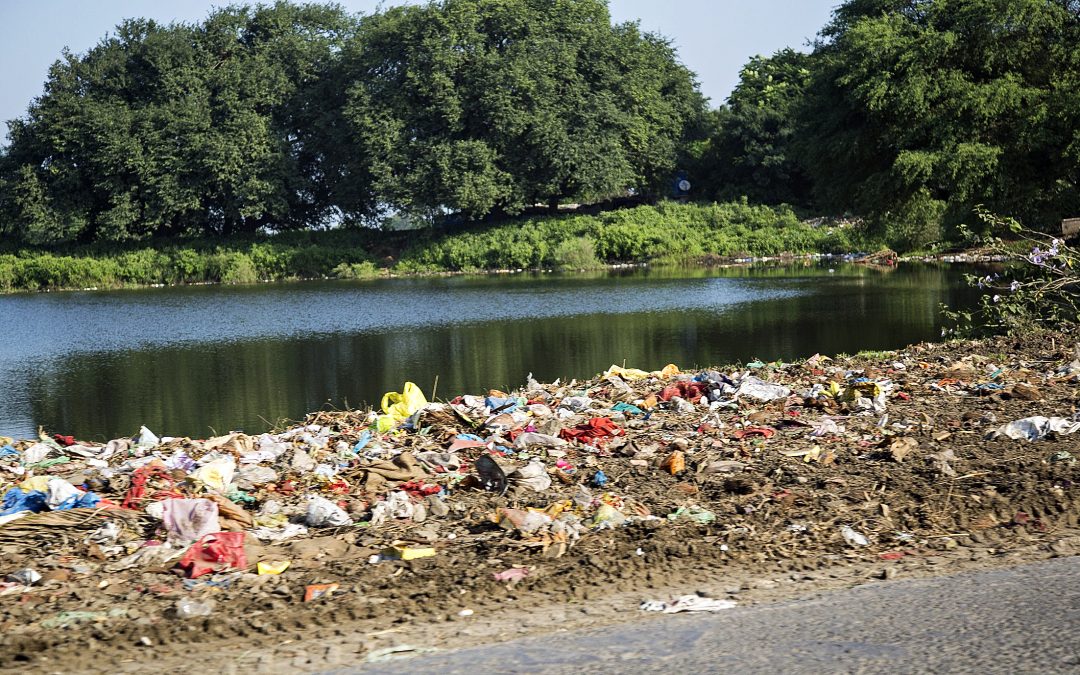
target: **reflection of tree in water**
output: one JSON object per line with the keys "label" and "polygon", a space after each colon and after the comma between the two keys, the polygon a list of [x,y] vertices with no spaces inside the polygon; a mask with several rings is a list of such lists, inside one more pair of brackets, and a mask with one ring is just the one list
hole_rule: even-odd
{"label": "reflection of tree in water", "polygon": [[405,379],[415,381],[428,395],[438,375],[440,396],[519,386],[530,371],[543,380],[590,377],[615,362],[652,370],[672,361],[686,368],[757,359],[798,358],[814,354],[892,348],[938,336],[940,303],[961,306],[968,290],[938,268],[904,268],[890,276],[869,275],[862,284],[841,277],[808,284],[814,293],[707,310],[625,314],[586,314],[569,317],[500,321],[313,337],[271,339],[76,355],[57,359],[31,377],[28,384],[34,422],[55,430],[95,439],[134,433],[144,423],[159,434],[203,436],[236,428],[256,433],[281,418],[298,418],[329,403],[336,406],[378,403],[384,391],[399,390]]}

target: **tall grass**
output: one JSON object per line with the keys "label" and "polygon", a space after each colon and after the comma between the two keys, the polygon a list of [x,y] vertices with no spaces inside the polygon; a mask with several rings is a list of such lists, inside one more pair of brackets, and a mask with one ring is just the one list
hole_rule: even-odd
{"label": "tall grass", "polygon": [[473,271],[492,269],[589,267],[581,258],[588,242],[598,263],[615,263],[655,261],[684,261],[708,255],[729,256],[766,256],[787,253],[846,252],[865,244],[851,228],[817,228],[802,224],[791,209],[753,206],[740,202],[706,205],[663,202],[656,206],[645,206],[599,214],[533,218],[443,235],[431,233],[405,250],[396,268],[407,272],[444,270]]}
{"label": "tall grass", "polygon": [[475,224],[457,232],[352,230],[306,231],[218,240],[168,240],[127,247],[95,245],[54,250],[19,249],[0,252],[0,291],[202,283],[242,283],[299,278],[369,278],[384,273],[418,273],[526,268],[590,269],[607,263],[688,261],[704,256],[755,256],[849,251],[867,245],[854,230],[803,225],[790,209],[748,205],[743,202],[704,205],[666,202],[600,214],[534,217],[495,224]]}

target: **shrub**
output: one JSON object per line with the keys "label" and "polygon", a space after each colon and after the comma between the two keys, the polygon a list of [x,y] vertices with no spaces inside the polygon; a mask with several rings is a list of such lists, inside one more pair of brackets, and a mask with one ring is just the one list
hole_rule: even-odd
{"label": "shrub", "polygon": [[594,242],[590,237],[581,236],[559,242],[552,253],[552,261],[554,265],[562,269],[571,270],[582,270],[595,268],[601,265],[596,255]]}
{"label": "shrub", "polygon": [[[1023,257],[1000,273],[986,276],[967,275],[968,283],[984,291],[977,309],[969,312],[944,309],[946,316],[954,322],[954,327],[944,332],[964,336],[997,333],[1013,334],[1039,328],[1059,328],[1076,325],[1080,319],[1080,251],[1057,238],[1025,228],[1016,220],[991,214],[981,207],[976,207],[976,215],[989,225],[991,235],[973,239],[997,255],[1013,257],[1019,243]],[[995,235],[1006,232],[1013,238],[1011,242]]]}
{"label": "shrub", "polygon": [[351,279],[358,280],[375,278],[379,276],[380,270],[374,262],[368,261],[357,263],[342,263],[336,266],[332,272],[332,276],[339,279]]}

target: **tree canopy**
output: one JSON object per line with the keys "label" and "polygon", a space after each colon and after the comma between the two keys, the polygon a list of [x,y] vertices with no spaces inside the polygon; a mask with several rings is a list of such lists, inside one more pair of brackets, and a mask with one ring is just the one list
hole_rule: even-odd
{"label": "tree canopy", "polygon": [[755,56],[742,69],[739,82],[725,105],[714,112],[712,133],[698,152],[699,179],[710,188],[708,196],[724,201],[745,196],[752,202],[772,204],[786,203],[801,206],[809,205],[811,185],[802,167],[793,156],[792,144],[796,140],[799,118],[796,110],[803,100],[810,77],[811,56],[786,48],[769,57]]}
{"label": "tree canopy", "polygon": [[879,220],[882,227],[892,227],[897,240],[915,247],[940,236],[939,226],[964,221],[976,204],[1044,226],[1080,208],[1078,187],[1076,85],[1080,36],[1080,4],[1070,0],[852,0],[839,7],[815,52],[814,76],[801,111],[804,126],[799,145],[801,160],[814,181],[815,193],[824,208],[853,210]]}
{"label": "tree canopy", "polygon": [[276,230],[324,224],[329,218],[361,223],[387,210],[416,215],[459,213],[472,218],[567,200],[590,200],[657,188],[672,174],[685,134],[696,126],[706,107],[691,73],[679,63],[671,44],[630,24],[613,25],[604,0],[447,0],[355,17],[332,5],[232,6],[212,12],[199,26],[128,20],[85,55],[66,54],[52,66],[43,95],[32,103],[26,116],[10,123],[9,146],[0,157],[0,228],[28,243],[140,240],[154,235],[228,234],[268,227]]}
{"label": "tree canopy", "polygon": [[1080,0],[848,0],[837,7],[808,54],[789,49],[749,59],[729,100],[711,112],[670,42],[631,23],[613,24],[605,0],[439,0],[354,16],[333,5],[232,6],[216,10],[198,25],[129,20],[82,56],[65,52],[25,116],[9,123],[9,146],[0,152],[0,234],[30,244],[140,240],[159,235],[211,235],[374,222],[389,213],[425,220],[452,214],[469,220],[517,213],[536,205],[600,201],[630,193],[658,197],[679,169],[688,170],[698,198],[784,203],[819,213],[853,213],[899,248],[916,248],[947,235],[979,205],[1045,229],[1080,207]]}
{"label": "tree canopy", "polygon": [[138,240],[157,234],[231,233],[273,224],[278,229],[318,223],[329,210],[313,137],[318,134],[317,90],[333,57],[353,29],[354,21],[336,7],[279,3],[271,7],[231,7],[215,11],[199,26],[129,19],[82,57],[67,53],[51,67],[43,95],[32,103],[26,116],[10,122],[10,146],[0,159],[0,206],[7,231],[28,242],[45,244],[75,240]]}

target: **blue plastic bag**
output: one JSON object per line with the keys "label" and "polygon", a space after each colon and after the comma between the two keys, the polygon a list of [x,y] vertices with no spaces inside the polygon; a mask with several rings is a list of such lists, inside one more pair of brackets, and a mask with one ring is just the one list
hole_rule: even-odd
{"label": "blue plastic bag", "polygon": [[23,511],[30,511],[34,513],[38,513],[47,510],[47,496],[44,492],[38,491],[24,492],[19,488],[15,487],[8,490],[3,497],[3,509],[0,513],[0,517]]}

